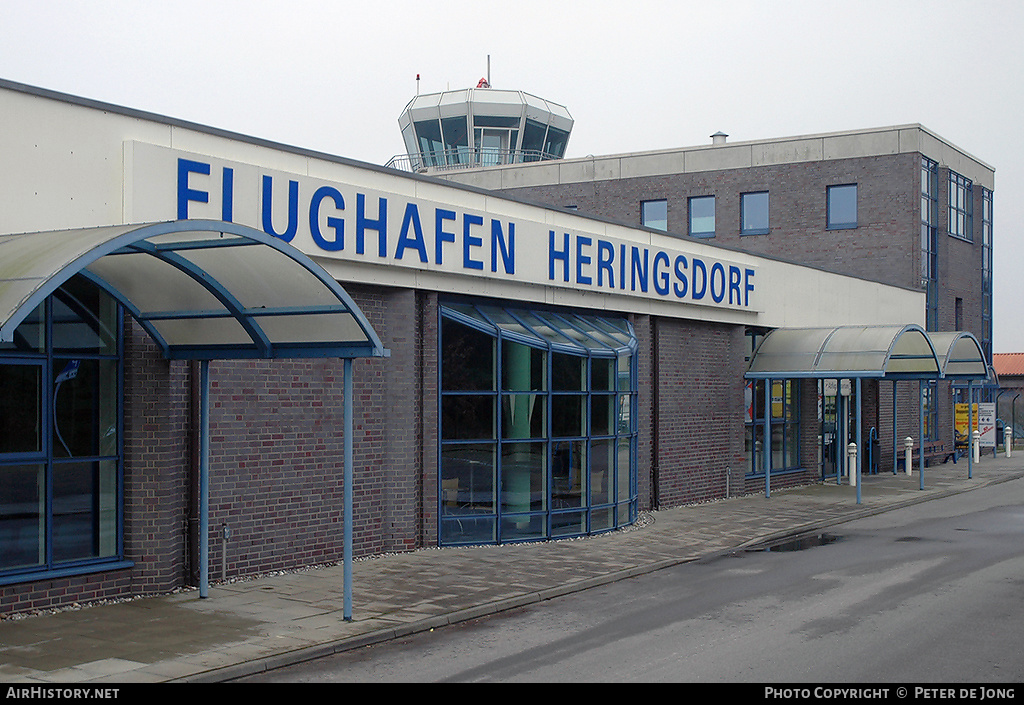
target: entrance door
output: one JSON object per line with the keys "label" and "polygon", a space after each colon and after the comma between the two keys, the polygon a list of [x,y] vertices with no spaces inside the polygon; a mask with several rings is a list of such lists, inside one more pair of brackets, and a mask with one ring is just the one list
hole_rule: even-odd
{"label": "entrance door", "polygon": [[846,476],[848,470],[847,447],[850,442],[856,440],[856,414],[857,402],[853,385],[851,380],[822,380],[819,390],[821,427],[821,450],[822,480]]}

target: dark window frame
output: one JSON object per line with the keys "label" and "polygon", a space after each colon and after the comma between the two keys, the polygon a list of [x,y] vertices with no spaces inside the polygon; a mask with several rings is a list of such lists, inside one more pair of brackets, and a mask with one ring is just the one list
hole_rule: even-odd
{"label": "dark window frame", "polygon": [[[854,229],[858,228],[859,214],[858,204],[859,194],[858,183],[845,183],[826,186],[826,229],[831,230],[839,230]],[[849,193],[852,188],[852,200],[853,220],[833,218],[833,194],[838,200],[841,194]],[[845,202],[841,205],[844,211],[849,208],[849,204]],[[839,204],[835,204],[838,210]]]}
{"label": "dark window frame", "polygon": [[[696,196],[688,198],[688,234],[692,237],[706,239],[715,237],[717,225],[716,212],[717,206],[716,197],[713,195],[706,195],[702,196]],[[711,216],[712,226],[711,230],[694,230],[694,207],[695,203],[705,203],[709,201],[711,204]]]}
{"label": "dark window frame", "polygon": [[[668,203],[667,199],[648,199],[640,201],[640,222],[641,226],[664,232],[668,231]],[[648,215],[648,208],[657,204],[664,206],[664,218],[655,218]],[[663,226],[656,223],[663,223]]]}
{"label": "dark window frame", "polygon": [[[757,235],[768,234],[771,228],[770,223],[770,192],[765,190],[740,193],[740,235]],[[763,217],[764,226],[760,224],[761,214],[749,214],[747,209],[748,203],[753,207],[757,205],[760,212],[760,206],[753,199],[764,196]],[[755,217],[757,218],[757,222],[749,222]]]}

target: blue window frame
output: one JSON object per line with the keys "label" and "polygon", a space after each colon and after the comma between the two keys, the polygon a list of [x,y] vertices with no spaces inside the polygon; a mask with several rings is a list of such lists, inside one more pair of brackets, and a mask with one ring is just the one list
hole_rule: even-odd
{"label": "blue window frame", "polygon": [[993,346],[993,255],[992,247],[993,241],[993,191],[983,188],[982,193],[982,320],[981,345],[990,365],[992,360]]}
{"label": "blue window frame", "polygon": [[0,403],[0,582],[6,583],[99,570],[122,564],[122,408],[123,344],[121,307],[87,280],[76,276],[51,296],[17,328],[13,343],[0,344],[0,386],[4,391]]}
{"label": "blue window frame", "polygon": [[715,196],[710,196],[690,197],[688,201],[689,213],[689,235],[698,238],[710,238],[715,236]]}
{"label": "blue window frame", "polygon": [[926,331],[938,331],[938,284],[937,280],[938,268],[937,234],[938,230],[938,164],[932,160],[923,156],[921,166],[921,281],[926,293]]}
{"label": "blue window frame", "polygon": [[857,205],[858,188],[857,184],[829,185],[826,190],[827,194],[827,229],[852,229],[858,227],[858,214]]}
{"label": "blue window frame", "polygon": [[741,194],[741,235],[767,234],[769,230],[769,192],[763,191]]}
{"label": "blue window frame", "polygon": [[948,212],[948,231],[951,236],[968,241],[973,241],[973,184],[969,179],[951,170],[949,174]]}
{"label": "blue window frame", "polygon": [[522,310],[463,303],[445,303],[441,308],[439,487],[439,543],[443,545],[501,543],[597,533],[633,523],[637,510],[636,469],[636,338],[625,319],[537,310]]}
{"label": "blue window frame", "polygon": [[667,231],[667,200],[651,200],[641,202],[641,225],[650,228],[658,230]]}

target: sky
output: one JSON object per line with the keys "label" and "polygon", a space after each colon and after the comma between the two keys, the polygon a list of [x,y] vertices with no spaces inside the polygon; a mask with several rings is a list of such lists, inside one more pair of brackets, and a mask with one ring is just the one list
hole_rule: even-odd
{"label": "sky", "polygon": [[575,157],[709,144],[711,134],[721,130],[737,141],[919,123],[995,169],[994,232],[994,351],[1024,352],[1024,186],[1024,41],[1024,2],[1017,0],[591,0],[442,1],[240,0],[0,0],[0,78],[173,117],[282,143],[379,164],[404,151],[397,119],[414,94],[472,87],[489,73],[493,87],[522,90],[566,106],[575,121],[566,156]]}

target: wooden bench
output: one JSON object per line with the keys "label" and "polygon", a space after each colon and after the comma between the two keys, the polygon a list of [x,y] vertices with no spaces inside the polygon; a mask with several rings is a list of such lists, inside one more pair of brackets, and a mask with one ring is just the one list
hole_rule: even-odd
{"label": "wooden bench", "polygon": [[[944,442],[926,442],[923,447],[924,453],[924,463],[927,468],[932,462],[941,458],[943,463],[951,459],[956,463],[957,457],[955,451],[948,451]],[[913,449],[912,454],[912,465],[915,467],[920,467],[921,447],[919,446]],[[905,464],[905,453],[900,453],[897,459],[897,467],[902,468]]]}

